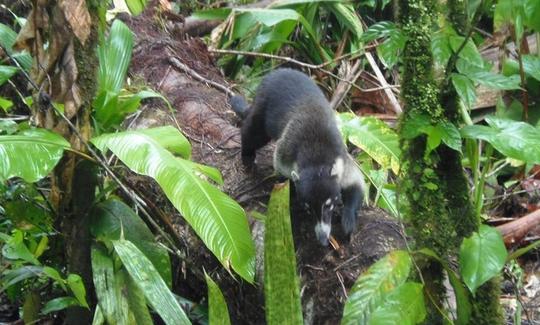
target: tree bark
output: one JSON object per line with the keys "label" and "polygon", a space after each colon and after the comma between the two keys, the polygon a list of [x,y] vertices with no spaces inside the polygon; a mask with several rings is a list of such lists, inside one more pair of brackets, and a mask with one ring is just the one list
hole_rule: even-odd
{"label": "tree bark", "polygon": [[[49,1],[35,1],[27,23],[18,35],[17,45],[30,51],[34,60],[31,77],[40,90],[35,94],[32,120],[38,126],[52,130],[60,134],[69,141],[72,149],[84,153],[88,152],[86,145],[91,135],[91,103],[96,90],[96,69],[98,65],[95,51],[97,43],[96,8],[86,7],[84,1],[65,2]],[[84,160],[79,156],[68,152],[54,170],[51,180],[51,191],[49,199],[57,214],[55,224],[59,225],[61,233],[55,240],[63,242],[57,245],[59,254],[63,254],[64,261],[68,267],[68,272],[80,275],[85,285],[88,302],[91,308],[95,304],[90,255],[91,239],[89,229],[88,212],[94,201],[94,195],[97,182],[97,175],[94,164]],[[66,310],[65,324],[89,324],[92,320],[91,309],[75,307]],[[51,103],[64,104],[64,111],[60,114]]]}

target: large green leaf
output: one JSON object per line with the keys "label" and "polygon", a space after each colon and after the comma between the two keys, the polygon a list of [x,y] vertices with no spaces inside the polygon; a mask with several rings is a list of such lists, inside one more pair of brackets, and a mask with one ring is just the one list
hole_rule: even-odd
{"label": "large green leaf", "polygon": [[143,291],[148,302],[160,316],[167,325],[172,325],[191,324],[185,313],[153,265],[132,242],[124,240],[112,241],[115,250],[129,274],[133,278],[135,283]]}
{"label": "large green leaf", "polygon": [[404,251],[393,251],[374,264],[363,274],[358,278],[352,289],[344,308],[342,324],[365,324],[370,319],[373,312],[386,298],[390,293],[405,282],[409,274],[412,264],[411,259],[408,253]]}
{"label": "large green leaf", "polygon": [[13,76],[18,70],[18,68],[17,67],[2,65],[0,65],[0,86],[3,84]]}
{"label": "large green leaf", "polygon": [[182,159],[175,157],[150,137],[143,133],[136,131],[129,131],[113,134],[107,134],[91,140],[102,151],[109,149],[125,164],[134,172],[152,177],[156,180],[174,206],[178,209],[211,251],[215,254],[225,267],[231,266],[239,274],[248,281],[253,281],[254,271],[254,248],[245,214],[242,208],[236,202],[194,173],[193,164]]}
{"label": "large green leaf", "polygon": [[45,315],[52,312],[61,310],[74,306],[78,306],[79,304],[78,300],[72,297],[60,297],[51,300],[47,302],[43,308],[41,310],[41,314]]}
{"label": "large green leaf", "polygon": [[419,283],[407,282],[402,285],[388,295],[381,306],[376,309],[369,320],[369,325],[385,325],[389,324],[412,325],[420,323],[424,320],[426,314],[423,290],[422,292],[423,285]]}
{"label": "large green leaf", "polygon": [[230,325],[230,320],[227,305],[222,293],[217,284],[206,274],[206,281],[208,289],[209,320],[209,324],[213,324]]}
{"label": "large green leaf", "polygon": [[3,48],[7,49],[8,53],[11,53],[13,45],[15,44],[17,36],[17,33],[8,26],[2,23],[0,23],[0,44]]}
{"label": "large green leaf", "polygon": [[[484,66],[484,62],[476,46],[473,41],[462,36],[454,34],[449,36],[449,42],[451,49],[455,52],[461,49],[458,55],[459,57],[467,62],[472,65],[481,67]],[[462,48],[462,46],[466,39],[466,43]]]}
{"label": "large green leaf", "polygon": [[460,248],[460,269],[464,282],[473,294],[475,293],[477,288],[496,275],[501,271],[506,261],[507,253],[502,237],[499,231],[489,226],[481,225],[478,232],[473,233],[471,237],[464,239]]}
{"label": "large green leaf", "polygon": [[129,307],[127,299],[122,290],[117,290],[119,280],[116,275],[113,259],[109,256],[105,250],[97,245],[94,245],[91,250],[92,272],[94,285],[99,307],[108,324],[128,324]]}
{"label": "large green leaf", "polygon": [[143,291],[140,289],[132,278],[126,275],[127,296],[130,309],[138,325],[150,325],[154,324],[147,305],[145,296]]}
{"label": "large green leaf", "polygon": [[119,93],[123,86],[125,81],[128,67],[130,62],[133,45],[133,34],[124,23],[116,18],[111,27],[109,37],[104,43],[98,46],[99,69],[98,72],[98,94],[106,91],[115,93]]}
{"label": "large green leaf", "polygon": [[355,38],[360,39],[363,33],[363,29],[362,24],[355,10],[353,5],[351,3],[337,2],[330,2],[326,4],[334,14],[340,23],[345,26],[351,31]]}
{"label": "large green leaf", "polygon": [[467,76],[460,74],[452,73],[451,78],[453,84],[458,94],[462,100],[465,105],[470,109],[472,108],[476,101],[476,93],[475,88],[473,83]]}
{"label": "large green leaf", "polygon": [[286,20],[290,20],[299,21],[300,15],[295,11],[291,9],[270,9],[252,8],[247,9],[235,9],[235,12],[240,13],[245,13],[251,15],[255,21],[262,24],[266,26],[274,26],[281,22]]}
{"label": "large green leaf", "polygon": [[160,94],[151,90],[143,90],[134,94],[128,91],[123,90],[119,94],[113,91],[105,91],[99,94],[93,104],[95,111],[95,117],[102,125],[105,128],[118,125],[122,122],[127,115],[136,111],[140,106],[142,100],[149,98],[158,98],[162,99],[167,103],[169,102]]}
{"label": "large green leaf", "polygon": [[[110,199],[96,205],[91,214],[92,218],[91,229],[92,233],[96,239],[107,241],[120,239],[123,233],[124,238],[130,241],[136,245],[154,265],[162,277],[169,286],[172,286],[171,264],[167,250],[156,242],[152,233],[145,223],[141,219],[131,208],[121,201],[116,199]],[[103,311],[106,317],[107,315],[105,307]]]}
{"label": "large green leaf", "polygon": [[0,175],[0,181],[13,177],[20,177],[29,182],[35,182],[44,177],[53,169],[61,158],[65,149],[69,148],[69,143],[59,135],[53,132],[43,129],[30,129],[15,135],[6,135],[0,136]]}
{"label": "large green leaf", "polygon": [[126,5],[127,5],[129,10],[133,15],[137,15],[141,13],[144,9],[146,5],[147,0],[125,0]]}
{"label": "large green leaf", "polygon": [[15,260],[19,259],[36,265],[40,265],[40,262],[36,258],[30,251],[24,241],[24,233],[20,230],[16,229],[13,234],[6,242],[2,247],[2,254],[5,258]]}
{"label": "large green leaf", "polygon": [[389,33],[389,37],[382,43],[377,47],[377,51],[379,56],[387,67],[392,67],[397,64],[400,56],[404,48],[406,42],[406,38],[404,33],[400,29],[395,29]]}
{"label": "large green leaf", "polygon": [[400,152],[397,134],[382,121],[373,117],[366,117],[360,118],[356,117],[341,125],[342,131],[349,141],[363,150],[382,166],[385,168],[390,168],[397,174],[399,170],[399,164]]}
{"label": "large green leaf", "polygon": [[[522,58],[523,67],[525,72],[532,77],[540,81],[540,57],[539,57],[532,55],[523,55]],[[540,8],[540,5],[537,7]]]}
{"label": "large green leaf", "polygon": [[140,132],[150,137],[160,144],[163,147],[173,153],[178,154],[182,157],[187,159],[191,158],[191,145],[187,138],[177,129],[171,126],[164,126],[160,127],[156,127],[148,129],[143,129],[137,130]]}
{"label": "large green leaf", "polygon": [[264,255],[264,283],[266,322],[270,325],[277,324],[303,324],[299,288],[299,281],[296,272],[296,260],[290,220],[289,203],[289,184],[284,185],[276,185],[272,193],[268,207],[268,212],[265,224]]}
{"label": "large green leaf", "polygon": [[540,163],[540,133],[540,129],[536,128],[529,124],[512,120],[499,118],[494,116],[487,116],[486,120],[490,126],[476,125],[467,126],[461,129],[461,133],[463,137],[467,138],[484,140],[488,142],[496,149],[508,157],[531,163]]}
{"label": "large green leaf", "polygon": [[69,274],[66,280],[68,285],[81,306],[89,308],[88,304],[86,300],[86,290],[83,282],[81,277],[79,275],[75,274]]}
{"label": "large green leaf", "polygon": [[434,33],[432,39],[431,44],[431,48],[435,62],[442,66],[445,66],[452,55],[452,50],[450,44],[448,32],[445,28]]}
{"label": "large green leaf", "polygon": [[369,27],[362,35],[361,40],[366,43],[370,42],[376,39],[386,37],[393,31],[397,28],[393,22],[387,21],[382,21],[374,24]]}
{"label": "large green leaf", "polygon": [[476,72],[466,73],[467,76],[474,81],[487,87],[499,90],[512,90],[520,88],[520,79],[518,75],[506,76],[488,71],[478,71]]}

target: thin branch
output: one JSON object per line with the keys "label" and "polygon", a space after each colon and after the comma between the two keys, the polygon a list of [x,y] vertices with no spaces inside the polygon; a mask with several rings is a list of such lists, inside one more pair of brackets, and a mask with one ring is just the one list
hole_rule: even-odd
{"label": "thin branch", "polygon": [[363,70],[361,67],[361,60],[357,60],[347,73],[346,73],[344,81],[339,82],[335,89],[332,97],[330,101],[330,105],[332,109],[336,110],[352,87],[352,83],[353,85],[359,77]]}
{"label": "thin branch", "polygon": [[379,68],[376,63],[371,53],[365,53],[366,57],[378,80],[381,86],[385,87],[384,91],[390,101],[391,107],[394,112],[398,114],[402,114],[402,109],[400,104],[398,100],[395,95],[389,87],[390,86]]}
{"label": "thin branch", "polygon": [[170,56],[168,60],[174,66],[179,69],[188,74],[197,80],[208,84],[232,97],[236,94],[229,88],[214,81],[207,79],[186,65],[181,62],[175,57]]}
{"label": "thin branch", "polygon": [[357,54],[360,56],[364,54],[363,51],[370,51],[376,47],[376,45],[370,45],[363,48],[337,57],[331,60],[317,65],[311,64],[294,59],[290,57],[275,55],[266,53],[245,51],[230,50],[216,49],[209,48],[208,51],[212,53],[225,54],[229,54],[249,56],[261,57],[283,61],[297,65],[303,67],[311,69],[320,69],[327,66],[338,62],[346,58],[351,57]]}

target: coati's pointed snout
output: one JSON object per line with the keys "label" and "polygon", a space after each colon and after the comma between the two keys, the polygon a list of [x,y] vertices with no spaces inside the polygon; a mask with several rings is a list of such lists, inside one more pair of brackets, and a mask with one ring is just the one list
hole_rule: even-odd
{"label": "coati's pointed snout", "polygon": [[318,222],[315,227],[315,233],[318,240],[320,244],[324,246],[328,246],[330,233],[331,231],[331,223],[322,222]]}

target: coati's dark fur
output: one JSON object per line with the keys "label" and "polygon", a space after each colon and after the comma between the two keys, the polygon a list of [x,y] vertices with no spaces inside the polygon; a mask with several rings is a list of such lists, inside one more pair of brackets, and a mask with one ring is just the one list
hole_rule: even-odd
{"label": "coati's dark fur", "polygon": [[241,133],[242,143],[242,159],[245,165],[251,165],[255,158],[256,150],[264,146],[271,140],[276,140],[276,150],[274,154],[274,167],[277,172],[294,181],[297,197],[310,213],[317,217],[316,235],[323,245],[327,245],[330,232],[332,211],[342,199],[344,205],[341,222],[344,231],[348,234],[355,229],[357,222],[357,210],[362,206],[364,183],[362,175],[348,153],[337,127],[335,115],[323,93],[309,77],[298,71],[290,69],[278,69],[265,76],[258,89],[250,110],[244,99],[238,96],[231,97],[231,104],[234,111],[243,118]]}

